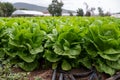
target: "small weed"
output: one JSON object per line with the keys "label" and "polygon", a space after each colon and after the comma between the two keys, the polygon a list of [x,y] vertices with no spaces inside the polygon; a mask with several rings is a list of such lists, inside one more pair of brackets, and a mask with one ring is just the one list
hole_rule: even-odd
{"label": "small weed", "polygon": [[1,64],[0,69],[0,80],[28,80],[27,75],[29,74],[24,72],[15,73],[12,71],[11,66],[12,66],[9,61],[10,60],[2,60],[0,66]]}

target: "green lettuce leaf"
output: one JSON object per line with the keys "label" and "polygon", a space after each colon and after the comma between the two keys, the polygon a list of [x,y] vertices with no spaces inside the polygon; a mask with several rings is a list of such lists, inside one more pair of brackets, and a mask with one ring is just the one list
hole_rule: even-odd
{"label": "green lettuce leaf", "polygon": [[23,60],[28,63],[33,62],[34,62],[34,61],[36,57],[36,55],[32,55],[26,52],[17,52],[18,56]]}
{"label": "green lettuce leaf", "polygon": [[95,65],[96,69],[100,72],[104,72],[112,76],[113,75],[115,74],[115,69],[111,68],[110,66],[106,65],[106,63],[99,59],[98,61],[95,61],[99,64]]}
{"label": "green lettuce leaf", "polygon": [[57,55],[53,54],[55,53],[48,50],[46,50],[43,56],[44,57],[49,61],[52,62],[56,62],[60,60],[61,58]]}
{"label": "green lettuce leaf", "polygon": [[69,70],[73,67],[69,64],[70,63],[65,60],[63,60],[62,65],[62,69],[65,70]]}
{"label": "green lettuce leaf", "polygon": [[119,70],[120,70],[120,59],[117,61],[106,61],[107,65],[114,69]]}
{"label": "green lettuce leaf", "polygon": [[40,47],[32,49],[30,51],[31,54],[37,54],[44,51],[42,50],[44,49],[41,45]]}
{"label": "green lettuce leaf", "polygon": [[24,70],[27,71],[32,71],[38,67],[38,63],[39,62],[35,61],[31,63],[22,62],[18,63],[18,66]]}

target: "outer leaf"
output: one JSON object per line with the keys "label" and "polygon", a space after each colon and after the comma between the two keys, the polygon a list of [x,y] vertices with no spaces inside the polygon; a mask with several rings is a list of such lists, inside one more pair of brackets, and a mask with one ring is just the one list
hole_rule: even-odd
{"label": "outer leaf", "polygon": [[111,75],[115,74],[115,69],[112,68],[107,65],[105,65],[107,64],[99,60],[98,61],[99,65],[95,65],[98,71],[107,73],[107,74]]}
{"label": "outer leaf", "polygon": [[52,65],[52,69],[57,69],[58,65],[58,63],[53,63]]}
{"label": "outer leaf", "polygon": [[41,52],[43,52],[43,47],[41,45],[40,47],[32,49],[30,51],[31,54],[37,54]]}
{"label": "outer leaf", "polygon": [[18,66],[24,70],[27,71],[32,71],[38,67],[38,62],[37,61],[30,63],[26,63],[24,62],[18,63]]}
{"label": "outer leaf", "polygon": [[63,55],[64,51],[62,50],[62,46],[60,44],[56,44],[52,47],[54,48],[54,52],[59,55]]}
{"label": "outer leaf", "polygon": [[5,54],[2,48],[0,48],[0,58],[2,58],[6,55]]}
{"label": "outer leaf", "polygon": [[65,60],[63,60],[62,67],[63,70],[70,70],[72,68],[70,64]]}
{"label": "outer leaf", "polygon": [[21,48],[25,48],[25,46],[21,44],[17,44],[14,40],[9,39],[9,44],[13,46]]}
{"label": "outer leaf", "polygon": [[116,61],[106,61],[107,65],[114,69],[120,70],[120,60]]}
{"label": "outer leaf", "polygon": [[54,45],[54,52],[59,55],[68,56],[70,58],[76,58],[76,56],[78,56],[80,54],[81,50],[81,46],[79,45],[75,45],[75,46],[64,51],[60,45]]}
{"label": "outer leaf", "polygon": [[70,49],[65,51],[63,54],[64,55],[66,55],[70,58],[76,58],[77,55],[78,57],[79,53],[80,55],[81,49],[80,45],[76,45],[76,46]]}
{"label": "outer leaf", "polygon": [[96,47],[92,44],[90,45],[85,46],[85,49],[90,56],[94,58],[98,55],[97,52]]}
{"label": "outer leaf", "polygon": [[100,56],[104,59],[106,59],[112,61],[117,61],[120,57],[120,55],[118,54],[105,54],[101,52],[99,52],[97,53],[101,55]]}
{"label": "outer leaf", "polygon": [[9,50],[5,49],[3,49],[6,54],[11,57],[15,57],[17,54],[17,52],[9,52]]}
{"label": "outer leaf", "polygon": [[116,50],[112,48],[106,50],[102,53],[107,54],[114,54],[112,55],[116,54],[120,54],[120,50]]}
{"label": "outer leaf", "polygon": [[53,52],[49,51],[50,50],[46,50],[44,55],[42,56],[45,57],[48,61],[52,62],[56,62],[60,60],[61,58]]}
{"label": "outer leaf", "polygon": [[29,63],[34,61],[36,57],[36,55],[32,55],[28,53],[18,52],[18,56],[23,60],[24,60],[24,61]]}
{"label": "outer leaf", "polygon": [[92,64],[89,59],[88,57],[84,57],[86,58],[79,59],[78,62],[81,62],[83,65],[89,69],[93,68],[92,67]]}

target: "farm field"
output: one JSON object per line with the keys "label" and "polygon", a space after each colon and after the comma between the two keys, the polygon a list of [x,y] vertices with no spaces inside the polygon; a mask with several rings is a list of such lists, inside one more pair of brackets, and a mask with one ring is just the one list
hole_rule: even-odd
{"label": "farm field", "polygon": [[[66,80],[64,79],[58,79],[60,74],[61,75],[65,78],[71,78],[71,80],[103,80],[116,80],[120,78],[120,24],[120,20],[119,18],[107,17],[18,17],[10,18],[12,17],[8,18],[0,18],[0,80],[33,80]],[[53,73],[57,73],[56,78],[54,78],[55,74]],[[80,77],[77,79],[75,76]],[[80,78],[84,77],[84,79]],[[86,74],[81,74],[84,73]],[[39,78],[42,77],[41,79]]]}

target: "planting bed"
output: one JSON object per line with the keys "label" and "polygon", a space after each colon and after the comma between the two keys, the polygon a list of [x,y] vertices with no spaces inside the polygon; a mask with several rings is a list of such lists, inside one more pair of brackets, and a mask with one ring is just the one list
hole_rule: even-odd
{"label": "planting bed", "polygon": [[[72,73],[74,75],[75,74],[79,74],[79,76],[74,76],[75,80],[115,80],[115,78],[118,78],[114,76],[111,77],[108,75],[104,73],[98,73],[97,71],[97,76],[93,76],[93,78],[91,74],[87,74],[91,71],[85,68],[81,67],[81,69],[73,69],[65,73],[66,72],[63,72],[64,74],[68,79],[66,80],[73,80],[69,77]],[[29,80],[36,80],[36,78],[43,80],[52,80],[53,72],[53,70],[52,69],[48,69],[40,70],[42,69],[39,69],[35,70],[31,72],[27,75],[28,79]],[[24,72],[24,71],[19,68],[14,68],[13,70],[15,73]],[[56,74],[55,80],[60,80],[59,77],[60,77],[60,73],[59,70]],[[120,80],[118,79],[120,78],[116,79],[117,80]],[[118,74],[117,76],[119,76]],[[64,80],[64,76],[63,79]]]}
{"label": "planting bed", "polygon": [[[75,79],[74,77],[79,75],[78,80],[106,80],[104,79],[111,80],[116,80],[120,78],[120,73],[119,75],[120,67],[120,19],[118,18],[106,17],[29,17],[18,17],[14,18],[0,18],[0,64],[2,64],[0,69],[4,71],[0,71],[0,76],[4,76],[0,78],[1,79],[3,79],[3,77],[8,76],[9,80],[13,74],[8,72],[9,69],[7,65],[5,69],[4,67],[9,63],[9,67],[17,66],[17,68],[12,71],[17,71],[18,67],[26,72],[30,72],[29,76],[29,80],[32,80],[34,77],[34,75],[41,77],[46,80],[57,80],[60,76],[66,76],[72,79],[72,80],[76,80]],[[56,74],[56,77],[52,77],[54,76],[51,74]],[[58,80],[62,80],[62,77]],[[110,78],[109,79],[110,76],[114,76]],[[77,73],[81,73],[82,74],[77,74]],[[12,80],[14,77],[13,75]],[[57,68],[57,73],[56,71]]]}

